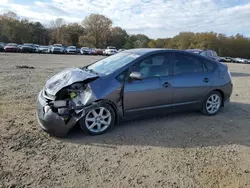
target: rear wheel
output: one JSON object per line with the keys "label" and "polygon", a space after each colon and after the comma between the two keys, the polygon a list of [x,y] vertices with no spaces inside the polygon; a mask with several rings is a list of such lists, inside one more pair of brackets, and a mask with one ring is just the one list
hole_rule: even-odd
{"label": "rear wheel", "polygon": [[81,129],[85,132],[91,135],[100,135],[106,132],[114,126],[115,122],[115,113],[113,109],[109,104],[101,102],[99,106],[86,112],[86,114],[79,122]]}
{"label": "rear wheel", "polygon": [[214,91],[210,93],[209,94],[203,104],[202,111],[203,114],[210,116],[214,115],[218,113],[221,107],[222,103],[222,97],[220,93],[216,91]]}

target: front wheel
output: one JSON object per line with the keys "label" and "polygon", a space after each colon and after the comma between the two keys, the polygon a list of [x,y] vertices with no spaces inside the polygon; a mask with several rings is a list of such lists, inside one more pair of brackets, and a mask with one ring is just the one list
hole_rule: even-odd
{"label": "front wheel", "polygon": [[216,91],[212,91],[214,92],[209,93],[206,99],[203,104],[202,111],[203,114],[210,116],[214,115],[218,113],[221,107],[222,103],[222,97],[220,93]]}
{"label": "front wheel", "polygon": [[86,114],[79,122],[81,129],[85,132],[91,135],[100,135],[106,132],[114,126],[115,122],[115,113],[112,107],[108,104],[104,103],[100,103],[99,106],[86,112]]}

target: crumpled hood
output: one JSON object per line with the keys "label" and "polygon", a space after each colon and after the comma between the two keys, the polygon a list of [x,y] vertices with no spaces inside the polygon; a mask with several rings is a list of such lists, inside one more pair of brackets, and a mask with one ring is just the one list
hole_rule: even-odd
{"label": "crumpled hood", "polygon": [[88,79],[95,78],[99,77],[100,76],[81,70],[83,69],[77,68],[69,68],[55,75],[47,81],[45,86],[44,89],[47,94],[54,96],[63,88],[68,86],[74,83],[83,81]]}

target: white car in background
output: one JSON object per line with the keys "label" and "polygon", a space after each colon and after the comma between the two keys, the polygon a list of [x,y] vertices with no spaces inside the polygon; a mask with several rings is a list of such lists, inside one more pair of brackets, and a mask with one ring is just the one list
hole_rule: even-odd
{"label": "white car in background", "polygon": [[81,55],[90,55],[92,53],[92,49],[88,47],[82,47],[80,50]]}
{"label": "white car in background", "polygon": [[76,46],[69,46],[68,48],[67,46],[66,53],[69,54],[76,54],[77,53],[77,49]]}
{"label": "white car in background", "polygon": [[50,50],[51,53],[64,53],[64,48],[62,44],[56,44],[52,45],[52,46]]}
{"label": "white car in background", "polygon": [[116,54],[118,52],[116,48],[117,47],[109,46],[108,45],[107,49],[104,50],[104,55],[106,55],[107,56]]}

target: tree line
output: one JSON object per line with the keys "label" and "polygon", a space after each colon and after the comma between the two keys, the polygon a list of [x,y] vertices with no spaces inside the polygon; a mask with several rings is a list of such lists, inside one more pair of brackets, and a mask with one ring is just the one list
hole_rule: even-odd
{"label": "tree line", "polygon": [[223,34],[212,32],[203,32],[199,33],[187,32],[181,32],[177,35],[171,38],[165,38],[151,39],[147,36],[143,34],[139,34],[129,35],[125,30],[120,27],[114,27],[111,19],[99,14],[91,14],[80,23],[66,23],[66,21],[61,18],[52,21],[46,26],[38,22],[32,22],[26,19],[19,18],[17,14],[13,12],[8,12],[0,15],[0,42],[13,42],[21,44],[24,43],[33,43],[43,45],[50,45],[56,43],[60,43],[66,45],[84,46],[100,48],[106,48],[106,46],[114,46],[118,48],[124,48],[128,49],[133,48],[160,48],[183,49],[193,48],[204,49],[213,49],[221,56],[250,58],[250,39],[240,34],[236,34],[235,36],[227,36]]}

